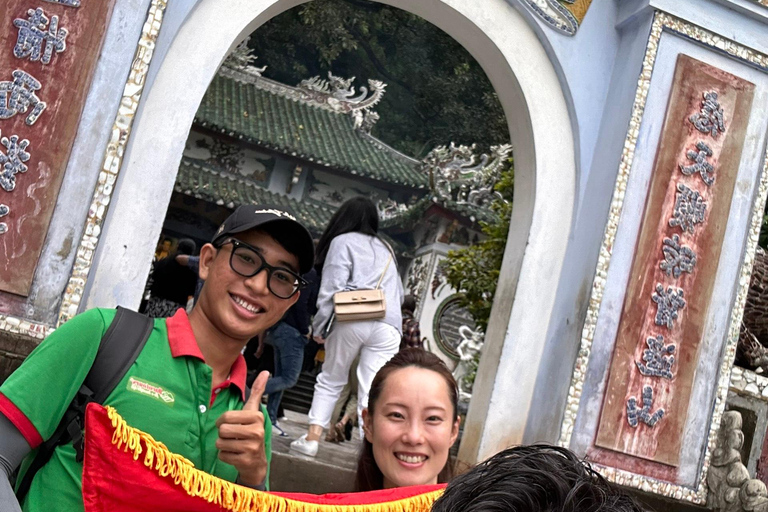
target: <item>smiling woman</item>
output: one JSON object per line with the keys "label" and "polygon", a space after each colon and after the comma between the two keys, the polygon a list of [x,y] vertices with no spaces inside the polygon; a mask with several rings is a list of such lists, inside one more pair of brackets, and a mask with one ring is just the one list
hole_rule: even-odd
{"label": "smiling woman", "polygon": [[373,380],[370,392],[368,408],[363,411],[365,437],[358,465],[355,487],[358,492],[387,488],[442,483],[450,478],[449,450],[457,439],[460,421],[457,410],[457,388],[455,380],[445,365],[437,356],[422,349],[411,348],[401,351],[382,367]]}

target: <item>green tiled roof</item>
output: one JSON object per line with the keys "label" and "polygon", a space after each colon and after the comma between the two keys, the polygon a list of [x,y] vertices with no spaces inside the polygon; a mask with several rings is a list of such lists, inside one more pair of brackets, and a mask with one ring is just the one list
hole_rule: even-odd
{"label": "green tiled roof", "polygon": [[427,178],[416,169],[417,162],[399,154],[371,136],[363,134],[354,129],[352,117],[288,98],[278,93],[263,90],[252,84],[239,81],[217,74],[209,86],[196,115],[196,122],[202,126],[287,154],[305,159],[322,165],[380,181],[419,188],[427,188]]}
{"label": "green tiled roof", "polygon": [[311,199],[306,199],[299,201],[292,199],[287,196],[271,192],[261,187],[249,180],[215,168],[207,163],[194,159],[183,157],[179,168],[174,189],[183,194],[231,208],[244,204],[273,204],[290,208],[302,222],[306,226],[315,234],[322,232],[336,208],[327,206]]}

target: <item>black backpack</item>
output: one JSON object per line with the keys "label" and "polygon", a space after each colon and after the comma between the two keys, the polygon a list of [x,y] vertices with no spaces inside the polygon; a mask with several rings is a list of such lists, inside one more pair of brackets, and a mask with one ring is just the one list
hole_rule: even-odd
{"label": "black backpack", "polygon": [[83,384],[70,404],[54,434],[38,448],[38,452],[23,477],[16,491],[17,499],[22,502],[29,489],[34,476],[50,459],[56,447],[72,441],[77,454],[78,463],[83,461],[84,438],[83,433],[86,404],[93,403],[102,404],[135,361],[142,350],[153,329],[154,320],[144,315],[118,306],[114,319],[101,339],[94,363],[88,373]]}

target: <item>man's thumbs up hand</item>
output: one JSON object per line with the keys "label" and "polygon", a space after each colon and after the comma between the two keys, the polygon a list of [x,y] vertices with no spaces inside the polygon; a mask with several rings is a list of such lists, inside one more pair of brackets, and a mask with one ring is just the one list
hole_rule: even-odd
{"label": "man's thumbs up hand", "polygon": [[251,387],[251,393],[249,398],[242,410],[251,410],[260,411],[262,399],[265,391],[267,382],[270,376],[269,372],[263,370],[256,378]]}
{"label": "man's thumbs up hand", "polygon": [[258,375],[251,388],[251,395],[241,411],[227,411],[219,417],[216,424],[219,430],[219,438],[215,444],[219,452],[219,459],[226,463],[233,465],[239,472],[239,483],[252,487],[260,486],[264,483],[267,473],[267,462],[264,441],[264,416],[261,411],[261,400],[264,393],[269,375],[265,370]]}

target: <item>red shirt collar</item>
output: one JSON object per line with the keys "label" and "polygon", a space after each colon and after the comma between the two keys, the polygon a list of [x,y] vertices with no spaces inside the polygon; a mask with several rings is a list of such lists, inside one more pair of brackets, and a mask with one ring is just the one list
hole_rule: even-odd
{"label": "red shirt collar", "polygon": [[[186,311],[181,307],[174,315],[166,319],[166,323],[169,343],[172,355],[175,358],[184,356],[193,357],[205,362],[191,327]],[[245,391],[247,371],[247,367],[243,356],[239,355],[230,369],[230,376],[224,384],[228,383],[238,388],[241,393],[243,401],[245,401]]]}

